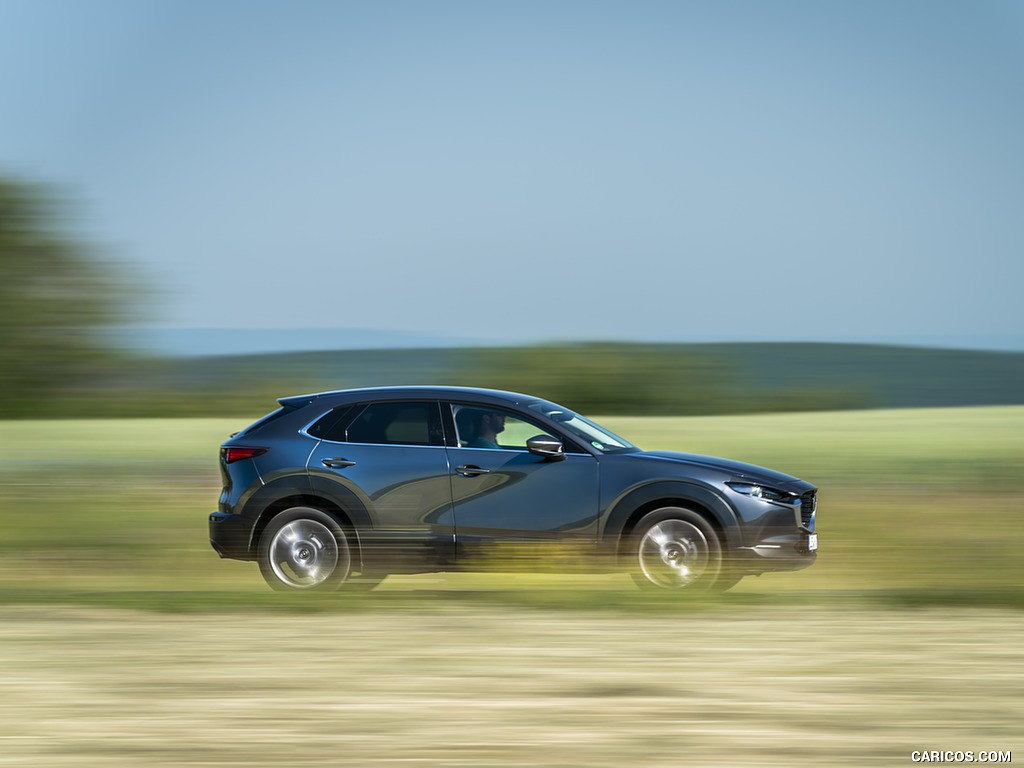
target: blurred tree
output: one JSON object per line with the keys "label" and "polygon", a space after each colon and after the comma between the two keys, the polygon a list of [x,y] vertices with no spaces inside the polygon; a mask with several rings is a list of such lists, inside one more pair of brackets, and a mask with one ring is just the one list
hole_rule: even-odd
{"label": "blurred tree", "polygon": [[102,330],[124,319],[128,303],[124,276],[96,257],[86,244],[65,232],[62,208],[51,194],[40,186],[0,176],[0,417],[38,416],[67,411],[61,401],[73,394],[75,386],[103,368],[111,357]]}

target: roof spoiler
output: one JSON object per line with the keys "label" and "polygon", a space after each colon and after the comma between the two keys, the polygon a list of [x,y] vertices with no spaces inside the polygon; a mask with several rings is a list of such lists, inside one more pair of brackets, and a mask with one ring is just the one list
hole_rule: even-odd
{"label": "roof spoiler", "polygon": [[281,406],[291,408],[298,408],[308,404],[317,399],[320,395],[301,395],[295,396],[280,398],[277,401]]}

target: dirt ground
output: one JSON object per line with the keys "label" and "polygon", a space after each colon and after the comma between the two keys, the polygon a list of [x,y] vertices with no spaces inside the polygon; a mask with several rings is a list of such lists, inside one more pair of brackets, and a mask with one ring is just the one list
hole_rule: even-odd
{"label": "dirt ground", "polygon": [[1024,620],[1019,612],[960,609],[896,611],[854,605],[713,610],[665,617],[448,605],[432,610],[359,612],[348,615],[180,615],[74,608],[8,608],[0,611],[0,766],[357,766],[361,768],[564,766],[910,766],[913,750],[1007,750],[1024,763]]}

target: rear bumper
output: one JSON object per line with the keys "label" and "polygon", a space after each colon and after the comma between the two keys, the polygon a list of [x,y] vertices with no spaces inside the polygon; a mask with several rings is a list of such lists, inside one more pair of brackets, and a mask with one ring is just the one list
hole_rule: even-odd
{"label": "rear bumper", "polygon": [[221,558],[248,560],[253,559],[250,549],[251,523],[242,516],[217,511],[209,515],[209,528],[210,544]]}

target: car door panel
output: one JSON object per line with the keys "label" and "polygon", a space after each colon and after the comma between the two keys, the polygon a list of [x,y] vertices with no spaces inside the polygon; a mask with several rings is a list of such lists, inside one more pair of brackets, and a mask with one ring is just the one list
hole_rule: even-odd
{"label": "car door panel", "polygon": [[[450,520],[456,535],[457,555],[460,559],[471,558],[486,544],[496,542],[524,542],[563,541],[589,548],[595,542],[598,505],[598,463],[591,455],[571,455],[560,461],[551,461],[520,450],[449,448],[453,505],[452,510],[441,515],[442,520]],[[479,475],[460,473],[462,467],[483,469]]]}
{"label": "car door panel", "polygon": [[313,450],[308,463],[310,476],[325,479],[342,486],[357,497],[366,510],[371,527],[357,531],[364,558],[384,570],[393,571],[446,562],[452,558],[454,550],[453,530],[450,522],[451,502],[450,472],[446,451],[443,447],[338,443],[323,441]]}

